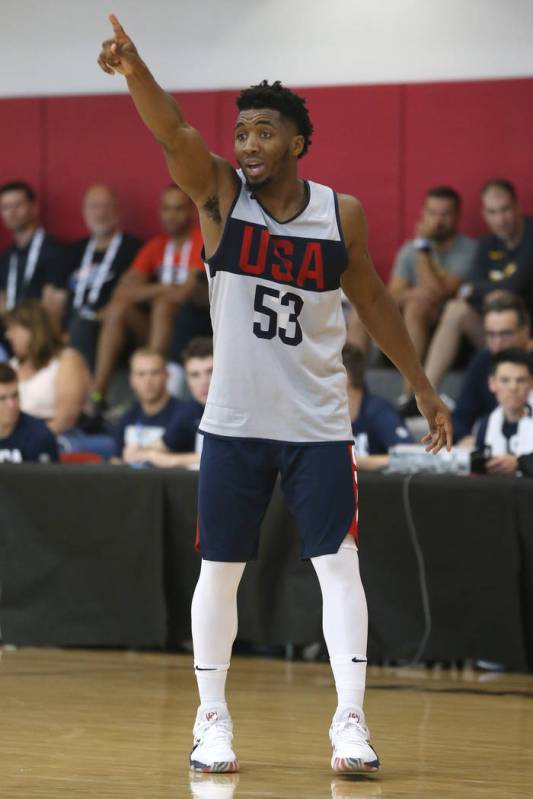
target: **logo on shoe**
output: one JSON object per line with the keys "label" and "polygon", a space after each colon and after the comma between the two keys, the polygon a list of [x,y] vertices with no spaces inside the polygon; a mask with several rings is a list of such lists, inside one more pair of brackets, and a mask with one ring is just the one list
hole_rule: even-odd
{"label": "logo on shoe", "polygon": [[212,721],[216,721],[218,717],[218,713],[215,711],[210,711],[206,713],[206,721],[210,722]]}
{"label": "logo on shoe", "polygon": [[360,719],[357,713],[353,712],[351,712],[348,716],[348,720],[353,720],[357,723],[359,723]]}

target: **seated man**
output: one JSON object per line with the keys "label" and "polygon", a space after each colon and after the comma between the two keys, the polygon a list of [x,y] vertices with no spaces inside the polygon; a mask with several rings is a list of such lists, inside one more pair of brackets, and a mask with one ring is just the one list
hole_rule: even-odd
{"label": "seated man", "polygon": [[521,298],[506,291],[497,291],[488,296],[484,305],[483,322],[486,347],[474,356],[465,371],[462,384],[453,415],[454,440],[462,446],[471,446],[474,441],[470,437],[474,424],[479,418],[488,414],[496,407],[496,401],[493,393],[489,390],[488,381],[492,356],[504,349],[517,347],[526,350],[533,350],[533,343],[530,339],[529,315]]}
{"label": "seated man", "polygon": [[[476,241],[458,232],[461,198],[454,189],[440,185],[429,190],[426,195],[420,219],[416,228],[416,238],[403,245],[396,258],[389,283],[389,289],[401,309],[410,336],[420,359],[424,359],[432,331],[437,323],[446,301],[455,294],[463,281],[471,277],[476,249]],[[403,415],[413,415],[417,413],[416,403],[410,387],[404,382],[403,395],[398,399]]]}
{"label": "seated man", "polygon": [[488,235],[480,239],[475,264],[472,280],[462,286],[458,297],[448,302],[432,341],[424,368],[431,382],[437,389],[457,356],[463,336],[467,338],[479,349],[483,345],[481,316],[484,298],[495,290],[505,290],[521,296],[530,315],[533,314],[533,217],[525,217],[520,208],[515,188],[509,181],[499,179],[488,181],[481,190],[481,212],[489,231]]}
{"label": "seated man", "polygon": [[45,462],[58,462],[58,449],[55,437],[43,421],[24,413],[20,409],[17,374],[13,368],[5,363],[0,363],[0,463],[10,462],[17,463],[30,461]]}
{"label": "seated man", "polygon": [[176,186],[171,186],[163,192],[161,200],[161,222],[165,233],[147,242],[138,253],[131,267],[121,278],[111,300],[102,313],[102,324],[97,350],[92,398],[96,410],[101,406],[114,370],[129,338],[165,356],[168,351],[176,315],[180,307],[194,295],[198,283],[205,274],[201,253],[202,241],[199,229],[193,225],[193,207],[189,198]]}
{"label": "seated man", "polygon": [[388,451],[391,446],[413,442],[411,435],[404,425],[403,419],[392,405],[383,398],[370,394],[366,389],[364,380],[365,358],[363,351],[350,345],[345,345],[342,352],[343,360],[347,373],[347,381],[349,409],[355,441],[358,467],[365,469],[376,469],[388,465]]}
{"label": "seated man", "polygon": [[131,265],[140,246],[141,242],[120,229],[120,211],[117,198],[112,189],[105,185],[94,185],[87,190],[83,202],[83,217],[90,236],[74,243],[68,249],[68,286],[70,293],[68,328],[70,345],[80,351],[85,358],[90,369],[94,369],[97,342],[104,310],[120,277]]}
{"label": "seated man", "polygon": [[13,309],[22,299],[35,298],[40,300],[49,312],[55,327],[59,331],[61,327],[66,296],[65,285],[65,249],[58,241],[48,234],[39,223],[39,209],[35,192],[30,185],[22,181],[14,181],[0,186],[0,216],[5,227],[13,236],[14,242],[12,246],[0,253],[0,314]]}
{"label": "seated man", "polygon": [[488,448],[488,458],[485,466],[487,474],[494,475],[515,474],[519,471],[528,473],[533,452],[533,427],[532,408],[528,401],[532,383],[533,367],[527,353],[517,347],[503,350],[492,356],[489,380],[489,387],[497,402],[497,407],[490,415],[482,419],[476,435],[476,445],[479,449]]}
{"label": "seated man", "polygon": [[130,408],[119,420],[114,431],[116,446],[116,455],[128,461],[127,454],[129,450],[150,446],[160,440],[173,416],[181,405],[180,401],[170,397],[166,389],[167,373],[164,357],[157,352],[144,347],[134,352],[130,360],[130,385],[137,399]]}
{"label": "seated man", "polygon": [[149,463],[158,467],[191,466],[199,464],[203,440],[198,430],[207,399],[213,368],[213,347],[211,338],[196,338],[191,341],[183,353],[183,363],[188,386],[193,399],[181,403],[161,438],[152,445],[129,447],[125,454],[125,460],[131,463]]}

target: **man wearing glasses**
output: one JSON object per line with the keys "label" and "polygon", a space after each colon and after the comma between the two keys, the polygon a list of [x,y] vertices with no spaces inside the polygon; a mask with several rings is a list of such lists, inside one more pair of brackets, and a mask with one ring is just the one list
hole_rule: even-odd
{"label": "man wearing glasses", "polygon": [[533,350],[533,342],[530,337],[530,319],[523,300],[518,296],[506,291],[496,291],[486,298],[483,309],[483,321],[485,341],[485,348],[475,355],[465,372],[461,389],[453,417],[455,440],[470,443],[463,439],[471,435],[474,423],[481,417],[491,413],[496,406],[495,399],[488,386],[488,380],[492,355],[512,347],[518,347],[527,350]]}

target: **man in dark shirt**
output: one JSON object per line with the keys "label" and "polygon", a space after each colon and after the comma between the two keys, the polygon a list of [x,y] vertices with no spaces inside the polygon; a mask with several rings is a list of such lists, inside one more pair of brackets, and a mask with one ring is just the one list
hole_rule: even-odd
{"label": "man in dark shirt", "polygon": [[529,313],[533,315],[533,218],[524,216],[520,208],[515,188],[509,181],[499,179],[490,181],[481,189],[481,211],[490,233],[479,241],[472,280],[461,287],[456,298],[448,302],[431,345],[425,367],[428,377],[434,386],[438,388],[443,378],[457,356],[462,338],[466,336],[478,350],[483,345],[481,316],[484,299],[495,290],[509,291],[522,297]]}
{"label": "man in dark shirt", "polygon": [[161,354],[147,348],[141,348],[134,352],[130,360],[130,384],[137,398],[131,407],[121,418],[117,424],[114,433],[116,445],[116,455],[123,458],[126,462],[133,462],[129,454],[151,446],[160,440],[172,418],[181,406],[181,401],[171,397],[166,389],[167,373],[164,359]]}
{"label": "man in dark shirt", "polygon": [[198,430],[207,399],[213,368],[213,350],[212,339],[208,337],[198,337],[191,340],[183,352],[183,363],[188,387],[192,396],[192,400],[182,402],[159,441],[127,451],[127,459],[132,463],[147,463],[160,467],[183,466],[197,466],[199,463],[203,440]]}
{"label": "man in dark shirt", "polygon": [[464,439],[471,434],[473,426],[479,418],[488,414],[497,406],[494,395],[489,389],[488,381],[492,356],[509,347],[516,347],[527,349],[531,346],[530,337],[530,320],[524,304],[521,298],[508,292],[497,291],[485,302],[483,319],[486,347],[474,356],[465,372],[453,417],[454,439],[465,444],[473,442]]}
{"label": "man in dark shirt", "polygon": [[69,328],[70,344],[83,354],[92,370],[94,366],[103,310],[110,301],[113,291],[121,275],[130,267],[141,244],[139,240],[122,231],[120,227],[120,214],[118,200],[112,189],[105,185],[94,185],[87,190],[83,202],[83,217],[90,236],[74,243],[68,250]]}
{"label": "man in dark shirt", "polygon": [[12,462],[19,463],[27,461],[48,462],[58,461],[58,450],[55,437],[43,421],[21,412],[18,389],[18,382],[16,372],[8,364],[0,363],[0,463]]}
{"label": "man in dark shirt", "polygon": [[413,443],[412,437],[407,429],[401,416],[391,403],[381,397],[369,393],[364,383],[365,357],[362,350],[348,344],[343,349],[343,360],[347,373],[347,383],[349,410],[355,442],[358,466],[363,469],[374,469],[388,465],[388,448],[397,444]]}
{"label": "man in dark shirt", "polygon": [[40,299],[48,310],[57,328],[61,327],[65,295],[65,248],[39,225],[37,199],[33,188],[23,181],[14,181],[0,186],[0,214],[4,227],[13,234],[14,244],[0,254],[0,314],[13,309],[20,300],[28,298]]}

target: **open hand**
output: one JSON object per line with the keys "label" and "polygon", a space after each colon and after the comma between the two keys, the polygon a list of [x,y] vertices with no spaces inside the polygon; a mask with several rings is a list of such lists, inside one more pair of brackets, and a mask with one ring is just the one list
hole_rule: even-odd
{"label": "open hand", "polygon": [[140,63],[140,58],[135,46],[122,27],[117,18],[114,14],[109,14],[109,20],[113,29],[114,37],[103,42],[102,49],[98,58],[98,63],[102,70],[108,74],[112,75],[116,72],[125,76],[132,74],[137,65]]}
{"label": "open hand", "polygon": [[444,445],[449,452],[452,446],[452,426],[450,412],[446,405],[438,396],[434,390],[422,393],[416,395],[417,405],[422,415],[426,418],[429,428],[429,432],[422,439],[422,443],[426,444],[426,451],[436,455]]}

